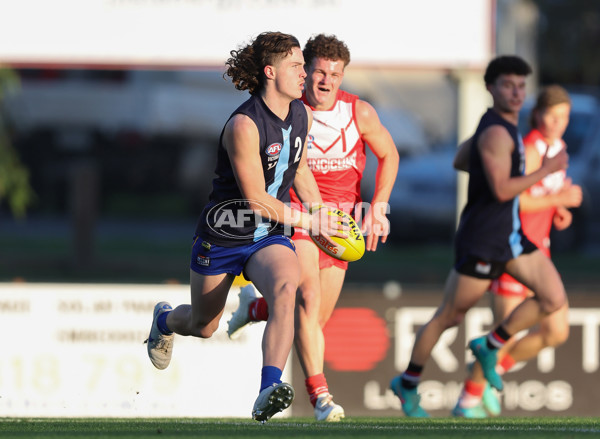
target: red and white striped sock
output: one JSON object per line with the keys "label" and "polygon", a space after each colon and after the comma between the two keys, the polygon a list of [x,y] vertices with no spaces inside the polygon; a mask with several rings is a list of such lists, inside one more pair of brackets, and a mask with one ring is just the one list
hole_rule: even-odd
{"label": "red and white striped sock", "polygon": [[513,367],[516,362],[509,354],[506,354],[498,363],[496,367],[496,370],[499,375],[502,375],[507,372]]}
{"label": "red and white striped sock", "polygon": [[459,406],[463,408],[471,408],[477,406],[481,400],[486,386],[486,382],[478,383],[467,379],[464,384],[463,389],[459,398]]}
{"label": "red and white striped sock", "polygon": [[314,407],[318,398],[318,396],[329,392],[328,386],[325,377],[323,373],[322,373],[306,378],[305,383],[307,391],[309,395],[310,401],[313,406]]}

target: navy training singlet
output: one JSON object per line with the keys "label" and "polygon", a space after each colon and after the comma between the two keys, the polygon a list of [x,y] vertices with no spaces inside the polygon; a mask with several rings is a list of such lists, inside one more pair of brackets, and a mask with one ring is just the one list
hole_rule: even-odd
{"label": "navy training singlet", "polygon": [[[302,155],[308,127],[308,118],[306,108],[298,99],[290,102],[290,110],[286,119],[282,120],[272,112],[259,96],[252,96],[233,112],[230,118],[237,114],[243,114],[251,118],[256,125],[259,133],[259,146],[266,192],[284,203],[289,203],[290,198],[289,191],[292,186],[300,159]],[[210,195],[209,202],[202,211],[195,233],[211,243],[225,247],[232,247],[249,244],[270,235],[284,234],[285,228],[275,219],[267,220],[254,213],[243,198],[234,175],[229,156],[223,145],[223,130],[220,137],[215,173],[218,175],[213,181],[213,189]]]}
{"label": "navy training singlet", "polygon": [[487,128],[493,125],[500,125],[506,128],[513,140],[515,146],[511,157],[512,161],[510,177],[524,175],[525,165],[524,146],[517,127],[503,118],[496,112],[490,108],[482,117],[473,139],[470,151],[468,195],[467,203],[462,212],[458,229],[455,238],[455,247],[457,258],[468,255],[480,258],[486,261],[505,262],[518,256],[524,252],[528,253],[535,247],[526,237],[523,232],[519,216],[519,197],[501,203],[492,192],[486,176],[477,142],[482,132]]}

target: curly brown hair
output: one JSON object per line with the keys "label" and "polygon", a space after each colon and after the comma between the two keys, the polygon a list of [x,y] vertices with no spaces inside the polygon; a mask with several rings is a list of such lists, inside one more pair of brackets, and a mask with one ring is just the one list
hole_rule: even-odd
{"label": "curly brown hair", "polygon": [[345,43],[333,35],[318,34],[318,35],[311,37],[307,42],[303,50],[304,59],[307,66],[310,66],[314,58],[322,58],[335,61],[336,60],[342,60],[344,63],[344,69],[350,62],[350,52]]}
{"label": "curly brown hair", "polygon": [[273,65],[279,60],[292,53],[292,49],[296,47],[300,48],[299,41],[294,36],[278,32],[263,32],[250,43],[244,47],[238,50],[232,50],[230,53],[231,57],[226,62],[227,69],[224,75],[230,76],[236,89],[241,90],[248,90],[251,95],[256,95],[264,88],[266,79],[264,72],[264,67],[268,65]]}

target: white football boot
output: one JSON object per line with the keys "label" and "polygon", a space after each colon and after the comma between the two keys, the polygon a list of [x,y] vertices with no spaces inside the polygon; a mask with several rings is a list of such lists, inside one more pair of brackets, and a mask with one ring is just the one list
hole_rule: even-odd
{"label": "white football boot", "polygon": [[232,313],[232,317],[228,322],[228,327],[227,332],[230,339],[236,339],[241,335],[241,331],[245,326],[256,322],[250,320],[249,315],[249,308],[252,302],[260,297],[256,289],[251,283],[241,288],[239,295],[239,305],[235,312]]}
{"label": "white football boot", "polygon": [[158,369],[162,370],[168,367],[171,360],[174,336],[174,334],[168,335],[162,334],[158,328],[157,321],[159,316],[165,312],[173,310],[170,304],[166,302],[160,302],[155,305],[152,324],[149,336],[145,343],[147,343],[147,348],[149,357],[153,365]]}
{"label": "white football boot", "polygon": [[279,383],[263,389],[256,400],[252,412],[252,419],[265,423],[274,415],[282,411],[290,406],[295,395],[294,390],[290,384],[286,383]]}
{"label": "white football boot", "polygon": [[333,396],[327,392],[323,394],[319,395],[315,405],[314,410],[315,417],[317,421],[332,422],[338,422],[345,417],[345,413],[343,407],[333,402]]}

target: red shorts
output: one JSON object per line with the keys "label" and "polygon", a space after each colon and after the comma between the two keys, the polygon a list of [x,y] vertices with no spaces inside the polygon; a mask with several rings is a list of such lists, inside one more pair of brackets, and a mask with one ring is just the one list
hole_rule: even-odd
{"label": "red shorts", "polygon": [[[327,254],[319,249],[319,269],[328,268],[334,266],[338,267],[344,270],[347,270],[349,262],[339,260]],[[295,228],[295,232],[291,239],[295,241],[300,240],[307,240],[313,242],[308,233],[305,229],[299,228]]]}
{"label": "red shorts", "polygon": [[507,273],[503,273],[500,277],[492,281],[490,287],[490,291],[494,294],[511,297],[520,297],[524,299],[528,296],[528,288],[519,282]]}

